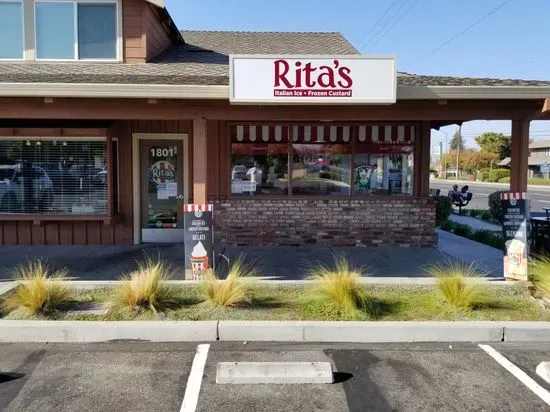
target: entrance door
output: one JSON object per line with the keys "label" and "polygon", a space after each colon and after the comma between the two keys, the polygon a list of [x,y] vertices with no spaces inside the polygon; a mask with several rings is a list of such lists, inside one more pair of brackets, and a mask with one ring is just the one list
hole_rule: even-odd
{"label": "entrance door", "polygon": [[143,243],[183,243],[184,236],[183,219],[184,188],[183,187],[184,177],[183,142],[176,140],[140,140],[140,149],[141,169],[140,173],[141,191],[141,238]]}

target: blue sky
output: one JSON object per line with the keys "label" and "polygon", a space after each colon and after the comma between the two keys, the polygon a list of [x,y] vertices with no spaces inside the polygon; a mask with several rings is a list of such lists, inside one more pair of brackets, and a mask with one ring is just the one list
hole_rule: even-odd
{"label": "blue sky", "polygon": [[[357,48],[364,53],[398,55],[398,70],[421,74],[550,80],[550,52],[549,34],[550,0],[511,0],[488,18],[435,53],[431,52],[497,7],[506,0],[248,0],[166,0],[166,5],[179,29],[211,30],[276,31],[339,31]],[[473,137],[486,131],[510,132],[510,122],[468,122],[462,128],[468,146],[474,146]],[[531,123],[532,138],[550,138],[550,121]],[[446,137],[443,133],[433,132],[432,139],[434,145]],[[456,127],[450,126],[442,130],[452,136]],[[386,16],[376,24],[388,9]]]}

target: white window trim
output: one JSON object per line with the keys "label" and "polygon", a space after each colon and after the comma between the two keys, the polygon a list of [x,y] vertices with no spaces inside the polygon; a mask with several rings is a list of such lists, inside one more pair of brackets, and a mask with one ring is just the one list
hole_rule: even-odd
{"label": "white window trim", "polygon": [[25,9],[23,0],[0,0],[0,3],[19,3],[21,6],[22,39],[22,44],[23,46],[21,51],[22,53],[21,58],[0,58],[0,61],[4,62],[17,61],[17,62],[25,60]]}
{"label": "white window trim", "polygon": [[[35,59],[36,61],[53,62],[85,62],[90,63],[99,62],[103,63],[116,62],[121,62],[123,54],[123,39],[122,16],[122,9],[121,0],[35,0],[34,13]],[[114,4],[116,7],[116,31],[117,35],[116,54],[116,58],[112,59],[79,59],[78,30],[78,4]],[[37,47],[38,41],[36,11],[36,5],[40,3],[69,3],[73,4],[74,20],[74,35],[75,39],[74,50],[75,59],[63,59],[39,58]]]}

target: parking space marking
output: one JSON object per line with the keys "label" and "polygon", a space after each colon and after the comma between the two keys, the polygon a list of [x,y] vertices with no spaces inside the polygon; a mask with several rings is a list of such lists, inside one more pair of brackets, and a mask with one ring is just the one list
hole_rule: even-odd
{"label": "parking space marking", "polygon": [[210,345],[208,344],[202,344],[198,346],[192,365],[190,375],[189,375],[183,400],[180,412],[195,412],[198,402],[204,371]]}
{"label": "parking space marking", "polygon": [[483,350],[521,382],[526,386],[546,403],[550,406],[550,393],[530,377],[522,370],[497,351],[489,345],[478,344],[478,346]]}

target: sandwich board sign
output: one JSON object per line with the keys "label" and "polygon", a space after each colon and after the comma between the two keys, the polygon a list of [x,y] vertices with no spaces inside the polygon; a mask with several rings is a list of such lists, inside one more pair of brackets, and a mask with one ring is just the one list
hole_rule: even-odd
{"label": "sandwich board sign", "polygon": [[501,193],[501,204],[504,212],[503,235],[505,240],[504,261],[504,277],[507,279],[528,281],[528,259],[529,253],[528,230],[528,224],[530,211],[529,204],[526,193]]}
{"label": "sandwich board sign", "polygon": [[209,204],[208,205],[186,204],[184,207],[184,237],[185,259],[185,278],[197,280],[212,272],[214,268],[213,249],[213,205]]}

